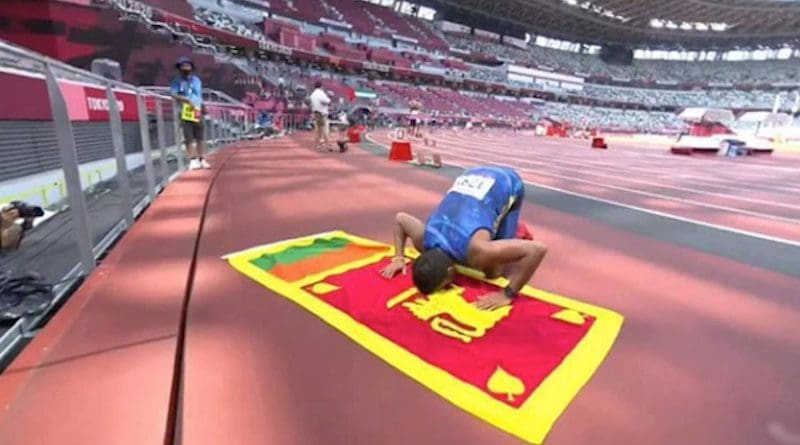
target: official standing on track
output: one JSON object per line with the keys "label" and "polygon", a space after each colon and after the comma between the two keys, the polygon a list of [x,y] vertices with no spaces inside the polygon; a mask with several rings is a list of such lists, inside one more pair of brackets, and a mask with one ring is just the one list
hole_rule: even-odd
{"label": "official standing on track", "polygon": [[324,90],[321,82],[316,82],[314,89],[309,97],[312,113],[313,113],[316,138],[315,137],[316,149],[320,150],[325,149],[332,150],[329,146],[329,123],[328,118],[331,99]]}
{"label": "official standing on track", "polygon": [[171,92],[181,108],[181,117],[183,134],[187,153],[190,159],[189,170],[203,169],[209,169],[210,165],[205,159],[203,112],[202,81],[194,74],[195,66],[191,59],[183,57],[176,62],[176,68],[179,73],[173,80],[171,86]]}

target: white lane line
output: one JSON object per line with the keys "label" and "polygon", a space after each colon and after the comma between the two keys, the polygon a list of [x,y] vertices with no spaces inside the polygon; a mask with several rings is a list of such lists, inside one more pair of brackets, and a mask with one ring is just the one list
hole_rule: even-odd
{"label": "white lane line", "polygon": [[[648,152],[630,147],[626,147],[624,151],[620,150],[613,153],[618,154],[634,155],[638,157],[655,158],[662,160],[668,159],[675,162],[680,162],[685,165],[697,165],[696,162],[692,162],[692,158],[686,157],[676,157],[668,152],[656,153]],[[763,171],[770,170],[780,170],[788,172],[797,173],[797,167],[782,165],[776,165],[780,161],[759,161],[757,163],[741,164],[735,165],[744,169],[750,169]],[[562,149],[566,146],[572,148],[581,148],[585,147],[586,141],[573,139],[549,139],[540,137],[535,140],[542,145]],[[702,159],[704,163],[713,163],[719,165],[731,166],[729,162],[710,157]],[[790,158],[782,157],[777,159],[785,159],[791,161],[799,161],[800,157],[796,157]],[[486,140],[491,140],[476,133],[475,139]],[[470,136],[462,133],[456,136]]]}
{"label": "white lane line", "polygon": [[[554,155],[561,160],[565,159],[574,161],[582,166],[587,159],[582,156],[575,156],[571,150],[565,150],[562,142],[560,148],[540,150],[544,144],[558,147],[559,141],[536,140],[536,154]],[[704,160],[704,165],[696,162],[688,162],[673,155],[664,155],[648,155],[648,157],[656,158],[663,163],[664,161],[669,162],[677,168],[694,168],[707,165],[712,159]],[[736,178],[727,178],[725,183],[738,182],[744,179],[751,180],[776,179],[776,172],[765,172],[761,175],[738,171]],[[507,147],[509,146],[496,140],[475,138],[474,140],[468,138],[462,139],[456,137],[462,135],[454,135],[454,137],[445,137],[444,142],[474,144],[478,141],[481,146],[486,144]],[[645,164],[631,162],[626,160],[624,165],[628,171],[646,171],[658,173],[664,173],[664,169],[656,170],[641,168],[645,166],[653,167],[654,161],[649,161]],[[724,170],[720,170],[717,174],[724,174],[743,166],[751,166],[747,164],[733,164],[729,162],[713,160],[718,166],[725,166]],[[789,192],[799,192],[800,188],[788,186],[781,186],[774,189]],[[615,159],[626,158],[642,158],[641,154],[630,153],[625,156],[619,156]],[[785,168],[790,174],[797,174],[800,169],[792,168]],[[531,154],[531,150],[511,150],[523,154]],[[620,166],[609,161],[601,164],[610,167]],[[615,157],[622,153],[618,151],[613,151]],[[790,177],[786,180],[795,179]],[[785,167],[775,167],[783,169]]]}
{"label": "white lane line", "polygon": [[[567,149],[552,153],[548,151],[543,152],[539,147],[532,150],[506,149],[507,145],[501,144],[496,141],[487,140],[477,146],[492,146],[505,148],[504,153],[516,153],[523,159],[533,154],[540,158],[546,157],[547,161],[567,165],[570,161],[575,162],[574,166],[583,171],[587,170],[587,166],[592,165],[615,172],[619,177],[621,172],[620,162],[624,164],[624,170],[632,172],[647,172],[662,176],[669,171],[662,168],[657,170],[653,169],[640,168],[638,164],[626,159],[619,160],[615,163],[610,161],[602,162],[583,156],[573,156]],[[715,176],[725,182],[718,182],[707,179],[703,181],[694,181],[711,185],[715,187],[741,191],[741,185],[734,189],[733,184],[740,184],[755,180],[760,181],[766,178],[762,176],[742,176],[742,172],[738,172],[736,178],[730,178],[726,175],[734,165],[728,165],[726,169],[715,172]],[[781,179],[787,184],[772,184],[766,187],[760,187],[753,192],[769,193],[773,195],[790,195],[792,200],[800,190],[800,187],[793,187],[789,184],[800,182],[800,174],[795,177],[777,176],[773,174],[766,179],[770,180]],[[444,139],[441,147],[456,145],[476,145],[476,141],[451,139]],[[684,167],[675,167],[676,170],[693,172],[702,165],[692,164]],[[698,193],[702,192],[694,189],[688,189]],[[652,161],[648,166],[654,167]],[[734,199],[731,195],[727,198]]]}
{"label": "white lane line", "polygon": [[[690,199],[676,197],[638,190],[626,187],[612,185],[600,182],[583,179],[572,176],[546,172],[527,168],[531,165],[535,165],[547,166],[544,164],[526,163],[524,160],[519,168],[531,174],[551,177],[553,178],[567,180],[571,182],[581,183],[604,188],[621,191],[632,194],[644,196],[669,201],[733,213],[746,215],[758,218],[772,220],[792,224],[800,224],[800,219],[785,217],[743,209],[713,204]],[[454,149],[448,153],[471,161],[496,163],[497,161],[504,162],[508,162],[508,159],[496,159],[472,156],[468,154],[464,154],[464,150]]]}
{"label": "white lane line", "polygon": [[781,444],[788,445],[800,445],[800,432],[791,430],[780,423],[773,421],[768,424],[767,429],[769,435]]}
{"label": "white lane line", "polygon": [[[761,170],[765,174],[773,176],[774,172],[766,172],[763,170],[780,170],[792,173],[797,173],[797,167],[788,167],[784,165],[760,164],[756,165],[750,164],[732,164],[729,162],[711,157],[702,159],[701,161],[688,157],[679,157],[666,153],[649,153],[633,150],[615,150],[611,152],[616,156],[621,155],[632,158],[650,158],[659,161],[668,161],[676,165],[691,166],[705,165],[712,164],[724,166],[728,169],[732,167],[745,169],[745,168]],[[542,139],[538,138],[533,140],[536,142],[536,146],[554,150],[560,155],[566,155],[570,154],[572,150],[585,148],[584,144],[578,145],[577,141],[565,140],[560,140]],[[453,140],[462,140],[476,142],[489,142],[496,141],[496,139],[481,137],[469,138],[470,135],[454,134],[452,135],[443,135]],[[531,142],[531,139],[522,139],[520,141]],[[757,177],[764,177],[761,174]]]}
{"label": "white lane line", "polygon": [[[765,192],[773,194],[784,194],[793,196],[800,191],[800,187],[790,185],[800,181],[800,169],[792,175],[780,174],[772,174],[767,177],[762,176],[744,175],[740,172],[727,168],[715,171],[713,178],[685,175],[689,181],[683,184],[692,187],[696,184],[741,192],[743,189],[742,184],[752,180],[759,181],[766,179],[772,182],[768,185],[761,185],[752,192]],[[615,158],[613,161],[559,154],[557,160],[567,162],[574,162],[580,166],[592,166],[619,174],[621,168],[620,164],[624,163],[624,171],[642,172],[668,179],[680,179],[680,175],[676,176],[674,171],[683,171],[698,174],[705,174],[709,168],[705,166],[705,171],[700,170],[701,165],[692,165],[676,166],[672,168],[664,168],[663,162],[660,168],[655,168],[654,162],[644,163],[636,162],[631,159],[625,159]],[[786,184],[774,184],[775,179],[786,181]],[[515,149],[514,153],[531,154],[528,152],[521,152]],[[734,164],[727,167],[735,167]],[[731,172],[737,175],[731,176]]]}
{"label": "white lane line", "polygon": [[[535,165],[550,169],[554,165],[564,168],[569,168],[578,167],[583,168],[582,174],[599,177],[615,179],[626,182],[661,188],[676,190],[693,193],[699,195],[713,196],[735,201],[747,202],[757,204],[763,204],[767,206],[784,208],[794,210],[800,210],[800,206],[761,199],[742,196],[734,196],[723,193],[705,191],[684,187],[649,181],[627,178],[616,167],[616,174],[607,174],[594,172],[584,168],[589,164],[605,168],[607,167],[589,162],[563,162],[558,159],[552,159],[544,163],[533,161],[520,156],[516,158],[530,165]],[[503,156],[506,155],[524,155],[524,152],[513,150],[507,150],[501,151],[489,149],[498,145],[483,144],[482,151]],[[458,150],[463,153],[463,150],[447,147],[453,150]],[[609,165],[609,169],[614,168]]]}
{"label": "white lane line", "polygon": [[[796,172],[798,167],[791,167],[766,164],[737,164],[737,168],[756,170],[766,173],[769,170],[775,170],[789,172]],[[722,166],[731,166],[728,162],[715,159],[710,157],[704,160],[704,162],[713,163]],[[663,157],[667,155],[662,156],[646,153],[642,155],[649,158],[654,157]]]}
{"label": "white lane line", "polygon": [[[571,191],[538,183],[525,179],[525,183],[541,188],[565,194],[599,202],[619,207],[637,211],[665,218],[697,225],[718,230],[763,240],[784,244],[795,247],[800,247],[800,242],[764,234],[711,223],[650,209],[576,192]],[[367,134],[366,139],[374,144],[381,146],[388,151],[387,145],[373,139],[371,134]],[[448,160],[443,164],[455,166],[461,168],[468,168],[474,166],[457,163]]]}

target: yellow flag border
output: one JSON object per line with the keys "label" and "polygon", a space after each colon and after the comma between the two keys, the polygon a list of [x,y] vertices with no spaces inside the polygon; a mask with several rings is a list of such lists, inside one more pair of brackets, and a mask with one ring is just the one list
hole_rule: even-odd
{"label": "yellow flag border", "polygon": [[[323,280],[329,276],[340,274],[375,263],[390,255],[393,249],[388,245],[340,231],[332,231],[271,243],[222,256],[233,268],[274,292],[298,304],[386,362],[460,408],[509,433],[531,443],[541,444],[558,418],[599,367],[611,349],[622,326],[623,316],[611,310],[526,286],[521,290],[520,295],[575,310],[595,318],[591,329],[562,362],[539,386],[518,409],[508,406],[468,383],[461,381],[444,370],[429,363],[362,324],[344,312],[302,289],[306,286]],[[309,245],[317,238],[345,238],[355,243],[372,246],[387,246],[387,251],[361,260],[348,263],[293,283],[286,282],[254,266],[250,261],[265,254],[275,253],[289,247]],[[506,279],[486,280],[480,272],[458,266],[459,273],[501,286],[507,285]],[[406,256],[414,258],[419,254],[413,249],[407,249]]]}

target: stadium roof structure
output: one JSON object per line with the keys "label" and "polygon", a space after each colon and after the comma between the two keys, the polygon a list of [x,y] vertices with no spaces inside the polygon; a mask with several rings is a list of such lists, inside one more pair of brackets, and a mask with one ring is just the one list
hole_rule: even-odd
{"label": "stadium roof structure", "polygon": [[795,46],[800,40],[800,0],[493,0],[429,0],[444,18],[452,14],[463,16],[463,14],[488,16],[513,25],[515,29],[523,28],[533,34],[586,43],[619,43],[637,47],[699,49],[711,49],[752,48],[760,45],[774,47],[787,43]]}

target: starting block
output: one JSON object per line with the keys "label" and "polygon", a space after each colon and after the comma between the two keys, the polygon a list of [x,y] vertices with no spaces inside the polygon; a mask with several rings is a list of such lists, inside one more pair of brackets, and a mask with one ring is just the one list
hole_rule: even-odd
{"label": "starting block", "polygon": [[394,161],[410,161],[413,159],[411,147],[410,143],[406,141],[393,141],[390,150],[388,159]]}
{"label": "starting block", "polygon": [[608,146],[602,137],[592,137],[591,147],[595,149],[608,149]]}
{"label": "starting block", "polygon": [[442,166],[441,156],[438,154],[432,153],[426,150],[418,150],[418,152],[414,158],[411,162],[417,165],[428,166],[436,168],[441,168]]}
{"label": "starting block", "polygon": [[352,126],[352,127],[348,128],[347,133],[348,138],[349,142],[354,143],[361,143],[362,135],[366,132],[366,128],[362,125]]}

